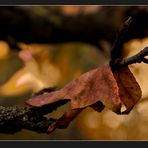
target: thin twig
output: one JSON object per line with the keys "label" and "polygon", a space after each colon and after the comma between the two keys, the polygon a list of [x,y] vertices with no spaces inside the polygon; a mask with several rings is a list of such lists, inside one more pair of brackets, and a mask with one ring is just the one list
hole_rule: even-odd
{"label": "thin twig", "polygon": [[148,56],[148,47],[145,47],[145,48],[135,55],[128,58],[122,60],[122,61],[115,63],[116,67],[120,68],[124,66],[128,66],[129,65],[143,62],[144,63],[148,64],[148,59],[145,58],[145,56]]}

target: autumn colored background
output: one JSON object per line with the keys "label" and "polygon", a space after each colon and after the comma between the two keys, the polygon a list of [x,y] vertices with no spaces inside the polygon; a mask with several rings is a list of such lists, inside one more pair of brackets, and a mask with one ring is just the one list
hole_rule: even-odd
{"label": "autumn colored background", "polygon": [[[109,61],[110,50],[115,37],[115,35],[119,27],[129,16],[133,16],[133,24],[130,29],[123,47],[123,51],[121,54],[125,57],[133,55],[141,50],[148,45],[148,19],[148,7],[144,6],[99,6],[31,6],[1,7],[0,10],[0,91],[0,104],[5,106],[14,105],[23,106],[25,101],[36,92],[47,87],[53,87],[60,88],[69,82],[74,78],[87,71],[105,64]],[[70,125],[67,129],[58,129],[49,135],[45,134],[39,134],[26,130],[12,135],[0,134],[0,140],[6,139],[8,140],[13,139],[34,140],[38,139],[43,140],[148,140],[148,95],[147,86],[148,80],[147,78],[148,72],[146,64],[137,64],[135,65],[131,65],[130,68],[139,84],[142,90],[142,98],[128,115],[118,115],[107,109],[103,110],[103,112],[99,113],[89,108],[85,109]],[[65,105],[52,113],[50,117],[60,117],[63,112],[69,107]]]}

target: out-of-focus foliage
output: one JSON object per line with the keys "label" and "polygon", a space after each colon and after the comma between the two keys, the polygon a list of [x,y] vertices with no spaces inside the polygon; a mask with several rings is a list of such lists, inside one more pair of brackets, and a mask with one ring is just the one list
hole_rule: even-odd
{"label": "out-of-focus foliage", "polygon": [[[22,47],[22,51],[19,52],[19,56],[22,61],[23,61],[25,65],[19,70],[10,78],[8,82],[1,86],[1,93],[4,95],[18,95],[22,93],[30,90],[31,91],[38,91],[46,87],[52,87],[56,85],[58,80],[60,79],[60,71],[52,64],[51,64],[49,56],[47,51],[49,50],[44,49],[44,45],[43,47],[39,47],[34,45],[33,47],[28,47],[27,45],[24,47]],[[34,52],[31,50],[34,49]]]}
{"label": "out-of-focus foliage", "polygon": [[19,69],[23,66],[23,63],[16,52],[10,52],[10,51],[9,47],[7,43],[3,41],[0,41],[0,84],[1,86],[4,82],[8,81],[8,80],[12,75],[13,74]]}
{"label": "out-of-focus foliage", "polygon": [[101,9],[101,4],[100,6],[98,5],[94,6],[96,5],[92,6],[67,6],[69,7],[65,6],[64,6],[60,8],[64,14],[69,15],[76,15],[80,13],[85,14],[95,13],[96,12],[100,9]]}
{"label": "out-of-focus foliage", "polygon": [[4,59],[7,58],[7,57],[9,53],[9,49],[10,51],[9,46],[7,43],[8,42],[2,41],[0,41],[0,50],[1,48],[0,55],[0,59]]}
{"label": "out-of-focus foliage", "polygon": [[42,6],[34,7],[30,7],[26,8],[28,9],[34,13],[35,13],[39,15],[46,15],[51,11],[60,11],[64,14],[69,16],[76,15],[81,13],[82,14],[88,14],[95,13],[100,9],[101,9],[102,6],[100,5],[84,6],[74,6],[70,5],[72,6],[63,6],[49,7],[51,8]]}

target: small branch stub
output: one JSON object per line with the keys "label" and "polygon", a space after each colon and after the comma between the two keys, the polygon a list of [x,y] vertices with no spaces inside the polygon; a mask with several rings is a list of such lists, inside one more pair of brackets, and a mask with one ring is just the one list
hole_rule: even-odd
{"label": "small branch stub", "polygon": [[121,59],[122,48],[122,44],[123,46],[125,36],[128,31],[132,21],[132,17],[129,17],[120,27],[116,35],[116,37],[111,50],[111,58],[110,63],[111,67],[114,67],[114,62],[115,64],[116,60]]}

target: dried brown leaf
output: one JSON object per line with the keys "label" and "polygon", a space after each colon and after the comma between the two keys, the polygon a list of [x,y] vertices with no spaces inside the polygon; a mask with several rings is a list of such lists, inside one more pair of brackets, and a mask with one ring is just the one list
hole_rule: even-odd
{"label": "dried brown leaf", "polygon": [[54,123],[52,124],[48,127],[48,131],[49,133],[53,132],[56,128],[62,129],[67,128],[70,123],[83,109],[82,108],[80,109],[73,109],[69,111],[64,113],[56,122],[52,122]]}
{"label": "dried brown leaf", "polygon": [[75,79],[69,83],[63,88],[57,91],[56,91],[49,93],[40,95],[32,98],[27,101],[26,103],[31,106],[40,107],[63,99],[67,99],[71,100],[71,108],[74,109],[83,108],[89,106],[93,107],[96,110],[101,111],[101,109],[100,108],[96,109],[96,106],[90,106],[92,105],[99,101],[100,102],[106,107],[112,110],[117,113],[121,113],[121,106],[123,103],[126,107],[126,109],[124,113],[128,113],[133,107],[138,100],[140,99],[141,95],[141,90],[133,75],[127,67],[122,68],[117,71],[112,71],[112,70],[109,65],[107,65],[100,68],[94,69],[81,75],[81,76]]}
{"label": "dried brown leaf", "polygon": [[121,68],[117,71],[113,72],[114,74],[114,76],[117,82],[119,91],[119,96],[121,100],[121,102],[125,105],[126,109],[123,113],[129,113],[134,106],[141,97],[142,95],[141,89],[135,78],[131,72],[128,67],[125,67]]}

